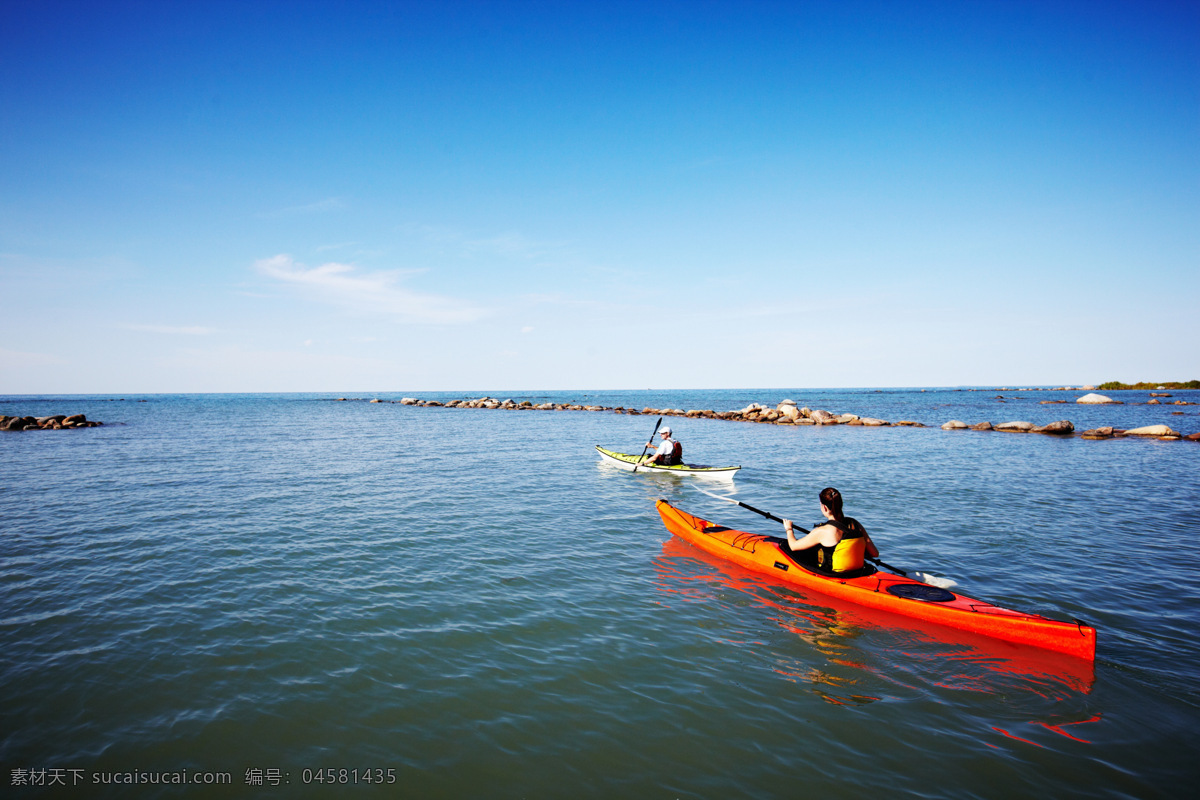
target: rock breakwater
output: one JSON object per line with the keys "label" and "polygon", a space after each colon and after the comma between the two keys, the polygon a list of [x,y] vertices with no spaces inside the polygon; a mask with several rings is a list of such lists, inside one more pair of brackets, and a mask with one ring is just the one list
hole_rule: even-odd
{"label": "rock breakwater", "polygon": [[[774,406],[752,403],[741,409],[718,411],[711,409],[635,408],[569,403],[534,403],[528,400],[499,399],[486,396],[445,401],[425,400],[414,397],[391,400],[338,397],[335,402],[368,402],[374,404],[397,404],[409,406],[466,409],[494,409],[516,411],[577,411],[604,412],[633,415],[651,415],[794,426],[904,427],[925,428],[925,423],[912,420],[889,421],[847,413],[801,407],[793,399],[784,399]],[[1076,436],[1075,425],[1066,419],[1039,426],[1027,421],[1013,421],[995,424],[986,421],[970,425],[960,420],[951,420],[940,426],[942,430],[994,431],[1016,433],[1034,433],[1060,437]],[[1078,435],[1086,439],[1118,438],[1127,436],[1159,439],[1200,441],[1200,433],[1185,436],[1165,425],[1156,425],[1128,430],[1106,427],[1087,430]]]}
{"label": "rock breakwater", "polygon": [[54,430],[84,428],[102,426],[103,422],[87,420],[84,414],[68,415],[61,414],[43,417],[21,416],[0,416],[0,431],[15,432],[30,430]]}

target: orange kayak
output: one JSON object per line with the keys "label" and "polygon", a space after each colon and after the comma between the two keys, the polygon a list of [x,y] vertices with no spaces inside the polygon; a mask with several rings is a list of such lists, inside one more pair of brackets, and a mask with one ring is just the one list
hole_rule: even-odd
{"label": "orange kayak", "polygon": [[687,513],[660,499],[655,505],[669,532],[701,549],[750,569],[829,596],[850,601],[862,606],[891,612],[1021,645],[1029,645],[1094,662],[1096,641],[1095,629],[1078,620],[1066,622],[1004,608],[925,584],[908,577],[867,569],[853,577],[833,576],[819,573],[792,559],[773,537],[726,528]]}

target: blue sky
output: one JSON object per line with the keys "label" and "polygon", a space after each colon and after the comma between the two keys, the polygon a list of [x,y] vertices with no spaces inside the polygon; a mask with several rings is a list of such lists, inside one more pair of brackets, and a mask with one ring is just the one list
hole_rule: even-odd
{"label": "blue sky", "polygon": [[1188,380],[1200,374],[1200,4],[1079,2],[543,3],[106,3],[0,0],[0,393],[467,390],[1081,384],[1109,380]]}

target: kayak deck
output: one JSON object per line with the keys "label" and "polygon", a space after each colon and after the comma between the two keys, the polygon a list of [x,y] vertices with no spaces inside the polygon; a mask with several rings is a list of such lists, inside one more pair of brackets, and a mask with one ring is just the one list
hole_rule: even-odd
{"label": "kayak deck", "polygon": [[695,464],[683,464],[670,466],[638,464],[641,457],[637,455],[615,452],[597,445],[596,449],[605,463],[611,464],[623,469],[632,471],[636,465],[638,472],[653,472],[660,473],[724,479],[732,479],[735,473],[739,470],[740,466],[717,467]]}
{"label": "kayak deck", "polygon": [[1065,622],[1001,607],[929,585],[900,575],[864,569],[853,576],[822,574],[797,562],[781,547],[777,538],[723,527],[687,513],[660,499],[655,506],[669,531],[701,549],[755,571],[772,575],[781,580],[864,606],[896,613],[1021,645],[1028,645],[1093,661],[1095,655],[1096,631],[1080,621]]}

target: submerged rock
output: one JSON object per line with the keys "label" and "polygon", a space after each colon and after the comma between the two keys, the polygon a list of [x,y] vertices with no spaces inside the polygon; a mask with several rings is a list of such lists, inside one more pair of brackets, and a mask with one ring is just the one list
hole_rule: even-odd
{"label": "submerged rock", "polygon": [[1076,399],[1076,403],[1085,404],[1119,404],[1119,401],[1116,401],[1109,397],[1095,393],[1091,393]]}
{"label": "submerged rock", "polygon": [[968,429],[969,426],[964,422],[957,420],[950,420],[940,427],[944,430],[963,430]]}
{"label": "submerged rock", "polygon": [[983,422],[970,426],[970,430],[977,431],[986,431],[993,430],[993,425],[989,422]]}
{"label": "submerged rock", "polygon": [[1014,432],[1028,432],[1034,429],[1035,426],[1031,423],[1026,421],[1012,421],[995,425],[993,429],[997,431]]}

